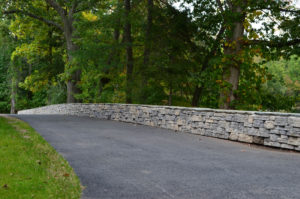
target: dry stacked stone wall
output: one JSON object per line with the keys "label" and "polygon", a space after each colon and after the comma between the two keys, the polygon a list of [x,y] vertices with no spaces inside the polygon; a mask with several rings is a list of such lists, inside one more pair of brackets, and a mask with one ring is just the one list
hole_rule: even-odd
{"label": "dry stacked stone wall", "polygon": [[230,110],[221,110],[202,108],[194,108],[163,106],[140,105],[118,104],[60,104],[58,105],[52,105],[44,107],[20,111],[17,114],[58,114],[82,116],[97,117],[95,118],[127,122],[158,127],[207,136],[249,143],[254,143],[269,146],[300,151],[300,114],[279,113],[269,112],[236,111]]}

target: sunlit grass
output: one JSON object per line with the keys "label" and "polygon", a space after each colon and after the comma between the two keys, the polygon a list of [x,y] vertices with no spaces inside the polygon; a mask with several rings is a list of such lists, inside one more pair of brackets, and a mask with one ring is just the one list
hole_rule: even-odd
{"label": "sunlit grass", "polygon": [[80,198],[81,192],[81,188],[79,180],[73,170],[69,165],[48,143],[27,124],[14,118],[5,118],[0,116],[0,198],[6,199],[33,198],[42,198],[40,199],[51,198],[55,199],[62,198]]}

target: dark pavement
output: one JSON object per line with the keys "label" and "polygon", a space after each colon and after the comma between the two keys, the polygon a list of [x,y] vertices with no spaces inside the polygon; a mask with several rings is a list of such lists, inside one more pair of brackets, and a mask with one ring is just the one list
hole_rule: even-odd
{"label": "dark pavement", "polygon": [[82,185],[86,187],[83,193],[83,198],[116,199],[214,199],[283,199],[300,198],[300,153],[253,147],[243,144],[217,139],[205,137],[145,126],[89,118],[85,117],[61,116],[17,115],[17,117],[27,122],[41,134],[52,146],[67,159],[81,180]]}

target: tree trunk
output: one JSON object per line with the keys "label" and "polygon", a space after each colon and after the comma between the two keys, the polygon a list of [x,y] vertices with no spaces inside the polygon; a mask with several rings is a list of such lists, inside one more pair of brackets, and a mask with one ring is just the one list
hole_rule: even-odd
{"label": "tree trunk", "polygon": [[147,88],[148,81],[147,76],[148,76],[147,72],[148,70],[150,57],[152,40],[152,35],[153,17],[153,0],[148,0],[147,7],[147,21],[145,35],[145,42],[144,53],[143,68],[142,72],[143,70],[142,76],[143,74],[142,81],[142,90],[141,99],[143,102],[144,103],[146,101],[147,97],[145,90],[145,88]]}
{"label": "tree trunk", "polygon": [[120,34],[121,24],[121,20],[120,15],[122,7],[121,8],[122,3],[121,0],[118,0],[118,3],[116,11],[115,11],[117,15],[113,22],[115,24],[114,28],[113,39],[112,49],[108,58],[107,63],[108,67],[106,67],[101,71],[105,76],[101,78],[100,77],[99,84],[98,96],[101,96],[104,86],[110,82],[110,79],[105,75],[108,75],[111,69],[112,70],[115,68],[117,68],[120,62],[120,50],[118,45],[119,45]]}
{"label": "tree trunk", "polygon": [[80,89],[77,86],[77,82],[81,81],[80,80],[81,72],[80,70],[76,70],[76,72],[72,74],[71,73],[71,78],[68,80],[67,85],[67,103],[73,103],[80,102],[80,100],[77,100],[75,97],[75,95],[80,93]]}
{"label": "tree trunk", "polygon": [[[116,27],[115,26],[114,35],[115,45],[119,45],[120,33],[120,24],[121,26],[120,18],[118,18],[118,23]],[[115,60],[114,64],[116,68],[117,68],[120,62],[120,50],[117,46],[117,48],[114,48],[113,57],[114,61]]]}
{"label": "tree trunk", "polygon": [[169,92],[168,105],[171,106],[172,104],[173,88],[172,90],[172,81],[169,86]]}
{"label": "tree trunk", "polygon": [[[69,66],[73,67],[77,67],[76,64],[78,63],[74,63],[73,54],[77,49],[78,51],[78,46],[75,45],[72,40],[73,40],[73,20],[72,15],[69,15],[69,17],[65,17],[64,20],[64,33],[66,41],[67,49],[68,62]],[[69,79],[67,83],[67,103],[75,103],[80,101],[75,98],[75,95],[80,93],[81,92],[79,88],[78,89],[77,84],[80,80],[81,75],[81,71],[80,69],[76,69],[76,70],[72,72],[71,77],[69,77]]]}
{"label": "tree trunk", "polygon": [[[108,65],[113,67],[112,64],[113,62],[116,66],[116,67],[118,66],[120,59],[120,51],[118,47],[119,43],[120,36],[121,22],[121,18],[120,14],[122,10],[122,4],[121,0],[118,0],[117,8],[115,12],[117,16],[116,17],[113,22],[115,25],[114,24],[113,42],[113,47],[109,56],[107,63]],[[106,72],[108,71],[103,71]]]}
{"label": "tree trunk", "polygon": [[67,103],[71,103],[78,102],[78,100],[76,100],[75,95],[80,93],[80,89],[77,87],[77,83],[80,81],[81,71],[80,69],[76,69],[77,65],[74,61],[73,58],[73,54],[78,48],[73,42],[73,30],[74,32],[73,16],[76,11],[79,1],[72,1],[72,5],[68,8],[66,6],[62,6],[55,0],[45,0],[47,4],[57,11],[57,12],[60,16],[63,23],[62,27],[59,26],[63,32],[65,37],[67,49],[68,63],[69,67],[75,68],[70,75],[69,79],[67,83]]}
{"label": "tree trunk", "polygon": [[10,114],[16,114],[16,104],[15,99],[16,93],[13,92],[11,98],[11,107]]}
{"label": "tree trunk", "polygon": [[199,101],[201,94],[203,90],[203,86],[196,86],[193,96],[192,101],[192,105],[193,107],[197,107],[199,105]]}
{"label": "tree trunk", "polygon": [[15,86],[16,85],[13,85],[11,86],[16,88],[12,88],[11,99],[11,107],[10,114],[16,114],[16,103],[17,89]]}
{"label": "tree trunk", "polygon": [[[197,85],[195,88],[193,95],[192,101],[192,105],[193,107],[197,107],[199,105],[199,101],[202,94],[204,87],[203,89],[203,85],[199,86]],[[203,65],[201,69],[201,73],[203,73],[208,67],[208,63],[210,59],[213,55],[215,53],[214,51],[209,54],[211,55],[206,56],[206,57],[203,62]]]}
{"label": "tree trunk", "polygon": [[226,109],[230,109],[235,108],[232,106],[232,102],[236,99],[235,92],[238,88],[239,81],[240,71],[239,61],[236,61],[235,58],[239,53],[241,49],[241,41],[243,37],[244,29],[243,23],[245,18],[244,14],[242,12],[242,8],[239,6],[235,6],[237,7],[233,8],[233,13],[237,13],[240,17],[238,21],[235,22],[231,28],[232,32],[231,37],[227,38],[227,43],[230,44],[236,44],[230,47],[228,46],[227,45],[224,49],[224,53],[226,57],[230,57],[231,58],[230,62],[231,62],[230,66],[224,70],[223,76],[223,80],[231,85],[231,87],[222,91],[221,90],[220,97],[221,102],[220,104],[220,108]]}
{"label": "tree trunk", "polygon": [[13,70],[11,86],[11,107],[10,114],[15,114],[17,113],[16,106],[17,95],[19,79],[19,75],[17,69],[15,67],[17,66],[13,66]]}
{"label": "tree trunk", "polygon": [[[46,24],[53,26],[61,30],[62,30],[66,40],[68,60],[70,66],[74,65],[72,55],[78,48],[77,47],[72,41],[73,37],[73,29],[74,31],[73,22],[73,15],[76,11],[77,7],[80,2],[77,0],[72,1],[71,0],[72,4],[69,8],[67,2],[66,0],[65,5],[61,5],[59,1],[53,0],[44,0],[47,4],[47,8],[48,10],[50,5],[60,16],[63,24],[62,26],[59,24],[55,22],[33,14],[25,11],[20,10],[11,12],[7,12],[6,14],[21,13],[28,16],[41,21]],[[80,79],[81,72],[78,68],[75,72],[70,75],[71,76],[67,83],[67,103],[72,103],[77,101],[74,96],[79,93],[80,93],[80,89],[76,86],[77,83]]]}
{"label": "tree trunk", "polygon": [[151,37],[152,39],[151,35],[153,22],[152,21],[153,2],[153,1],[154,0],[148,0],[147,9],[147,22],[145,36],[145,40],[144,57],[144,61],[143,59],[144,64],[144,68],[148,66],[150,57],[150,52],[152,40]]}
{"label": "tree trunk", "polygon": [[[108,59],[107,63],[108,67],[103,69],[101,72],[106,75],[110,74],[109,73],[109,70],[114,67],[117,68],[119,64],[120,60],[120,49],[115,46],[119,44],[120,32],[120,17],[118,17],[116,21],[116,25],[114,29],[114,33],[113,37],[114,41],[113,48],[108,58]],[[104,86],[110,82],[110,79],[105,76],[99,79],[99,86],[98,95],[101,96]]]}
{"label": "tree trunk", "polygon": [[[120,54],[119,49],[115,46],[119,44],[120,32],[120,27],[118,26],[117,25],[114,29],[114,33],[113,37],[114,41],[113,45],[114,45],[112,50],[108,58],[107,64],[108,66],[112,66],[112,63],[116,63],[114,64],[118,65],[119,61]],[[116,23],[120,25],[120,19],[118,19]],[[106,72],[109,70],[107,69],[106,68],[104,72]]]}
{"label": "tree trunk", "polygon": [[131,26],[130,17],[129,17],[131,10],[131,4],[130,0],[124,0],[125,12],[125,17],[124,36],[124,40],[126,44],[126,103],[132,103],[132,93],[133,79],[132,75],[133,71],[133,54],[132,45]]}
{"label": "tree trunk", "polygon": [[220,108],[225,109],[233,109],[232,103],[236,98],[235,93],[234,93],[238,88],[240,71],[238,67],[234,66],[230,66],[229,70],[229,74],[224,74],[223,77],[223,81],[225,81],[231,84],[232,86],[227,93],[226,91],[221,92],[221,100],[223,101]]}

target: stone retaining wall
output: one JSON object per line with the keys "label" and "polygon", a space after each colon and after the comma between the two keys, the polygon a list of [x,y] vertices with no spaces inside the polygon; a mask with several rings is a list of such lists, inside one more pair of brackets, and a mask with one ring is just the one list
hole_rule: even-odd
{"label": "stone retaining wall", "polygon": [[58,104],[34,109],[19,111],[18,114],[58,114],[84,116],[94,117],[102,119],[114,120],[158,127],[207,136],[249,143],[254,143],[269,146],[300,151],[300,114],[279,113],[269,112],[236,111],[228,110],[221,110],[202,108],[194,108],[144,105],[114,104]]}

